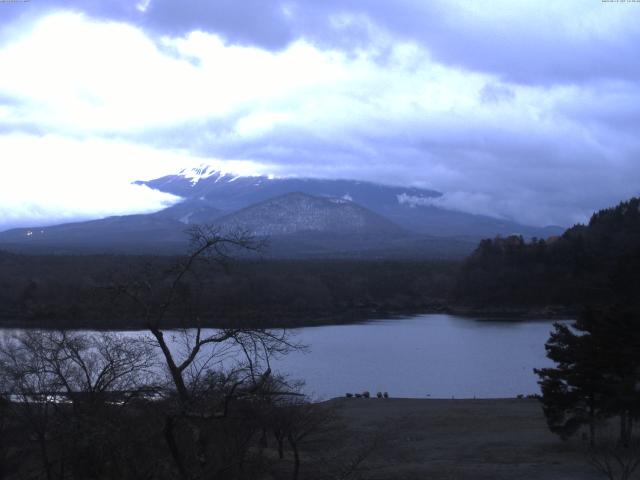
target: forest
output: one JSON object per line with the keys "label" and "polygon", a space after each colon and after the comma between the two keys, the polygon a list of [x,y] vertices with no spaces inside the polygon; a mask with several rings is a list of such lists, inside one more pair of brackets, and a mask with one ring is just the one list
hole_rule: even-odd
{"label": "forest", "polygon": [[[595,213],[587,225],[576,225],[557,237],[524,240],[520,235],[482,240],[475,251],[464,261],[392,259],[364,260],[334,259],[242,259],[214,263],[199,259],[194,269],[199,273],[185,281],[181,294],[197,307],[200,324],[208,326],[242,325],[261,326],[296,326],[323,323],[353,322],[382,315],[439,312],[497,316],[565,316],[579,314],[586,304],[603,305],[623,299],[634,303],[639,280],[636,274],[640,265],[640,200],[634,198],[615,207]],[[143,326],[135,307],[116,295],[117,284],[145,278],[153,273],[158,281],[184,258],[180,256],[146,255],[29,255],[0,251],[0,322],[5,325],[17,325],[135,329]],[[180,312],[173,312],[165,321],[177,324]]]}
{"label": "forest", "polygon": [[602,210],[594,214],[587,225],[577,225],[567,230],[562,236],[545,239],[533,239],[528,242],[518,236],[483,240],[474,252],[463,264],[456,279],[452,300],[473,307],[478,310],[490,309],[496,306],[530,308],[549,306],[561,306],[578,312],[588,305],[606,305],[616,301],[636,302],[639,283],[637,272],[640,265],[640,199],[633,198],[612,208]]}
{"label": "forest", "polygon": [[[318,323],[352,322],[379,315],[443,310],[459,264],[448,261],[412,261],[390,260],[370,261],[330,260],[237,260],[224,265],[198,262],[199,279],[189,278],[182,294],[196,296],[201,320],[207,327],[241,323],[247,325],[290,326]],[[141,322],[134,309],[114,293],[116,284],[147,276],[150,272],[167,272],[182,258],[175,256],[76,255],[25,255],[2,252],[0,256],[0,323],[6,324],[58,327],[79,326],[95,328],[140,328]]]}

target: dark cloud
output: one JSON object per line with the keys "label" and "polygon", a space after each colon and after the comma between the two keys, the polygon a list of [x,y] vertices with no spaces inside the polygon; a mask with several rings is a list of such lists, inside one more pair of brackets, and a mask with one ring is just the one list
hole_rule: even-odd
{"label": "dark cloud", "polygon": [[[331,18],[338,14],[358,13],[364,16],[399,39],[417,41],[425,47],[441,62],[472,70],[498,74],[505,80],[528,84],[571,83],[603,78],[640,79],[640,63],[636,61],[638,44],[640,40],[640,22],[636,21],[640,12],[640,5],[629,4],[615,11],[608,5],[598,2],[592,5],[584,2],[569,1],[541,6],[538,2],[523,3],[509,2],[456,4],[451,2],[434,2],[355,0],[347,3],[336,0],[328,0],[321,3],[308,0],[299,0],[296,4],[306,33],[330,45],[334,40],[335,28],[327,28]],[[500,12],[504,7],[510,9],[509,13]]]}
{"label": "dark cloud", "polygon": [[0,4],[0,17],[2,21],[0,28],[0,35],[7,31],[11,31],[12,24],[22,21],[28,21],[49,13],[60,10],[81,12],[94,17],[131,22],[139,21],[139,12],[136,8],[136,1],[122,0],[70,0],[66,1],[56,0],[32,0],[23,2],[8,2]]}
{"label": "dark cloud", "polygon": [[[239,135],[231,128],[223,128],[224,122],[208,122],[180,129],[178,134],[148,135],[165,140],[161,147],[189,146],[190,151],[203,157],[249,159],[268,165],[273,173],[285,175],[356,178],[400,185],[418,185],[446,192],[441,202],[442,206],[498,216],[540,225],[557,224],[568,226],[576,222],[587,220],[591,212],[637,194],[640,183],[640,139],[600,127],[600,122],[608,122],[611,112],[590,106],[578,111],[578,101],[567,101],[545,112],[549,119],[510,122],[498,115],[488,118],[433,116],[416,117],[408,115],[406,119],[391,121],[385,118],[370,118],[358,125],[338,126],[329,132],[321,125],[288,123],[248,137]],[[490,87],[491,97],[513,99],[513,91]],[[638,111],[623,114],[624,122],[638,122],[640,115]]]}
{"label": "dark cloud", "polygon": [[263,0],[247,0],[240,2],[235,0],[199,1],[152,0],[143,16],[145,25],[160,33],[172,35],[179,35],[195,30],[199,30],[218,33],[232,43],[257,45],[270,49],[277,49],[286,46],[293,38],[292,28],[279,2],[267,2]]}
{"label": "dark cloud", "polygon": [[20,20],[28,20],[47,13],[60,10],[81,12],[93,17],[131,23],[144,28],[157,35],[181,36],[195,30],[218,33],[230,43],[254,45],[270,49],[281,49],[294,39],[292,26],[284,12],[282,2],[269,2],[261,0],[245,0],[241,1],[227,0],[204,1],[198,0],[183,0],[178,2],[171,0],[152,0],[144,10],[142,4],[132,0],[39,0],[35,1],[0,4],[0,14],[5,25]]}
{"label": "dark cloud", "polygon": [[376,36],[386,32],[396,38],[420,43],[440,62],[471,70],[496,74],[506,81],[528,84],[578,83],[604,78],[640,80],[640,64],[637,60],[637,46],[640,42],[640,4],[588,3],[570,0],[541,6],[538,2],[457,3],[446,1],[417,2],[410,0],[387,1],[377,0],[273,0],[218,0],[212,1],[190,0],[151,0],[144,12],[129,0],[75,0],[63,2],[59,0],[41,0],[24,3],[1,5],[5,23],[20,16],[40,14],[47,10],[62,9],[83,11],[92,16],[125,21],[141,26],[157,35],[183,35],[194,30],[215,32],[231,43],[253,45],[272,50],[282,49],[295,39],[304,38],[324,47],[348,49],[365,47],[376,42]]}

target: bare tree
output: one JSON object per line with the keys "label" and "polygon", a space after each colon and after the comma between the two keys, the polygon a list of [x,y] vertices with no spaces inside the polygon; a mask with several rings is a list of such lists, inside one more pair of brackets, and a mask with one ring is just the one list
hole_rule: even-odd
{"label": "bare tree", "polygon": [[8,452],[7,443],[5,439],[9,414],[10,401],[2,388],[2,382],[0,382],[0,480],[4,479],[7,472],[7,462]]}
{"label": "bare tree", "polygon": [[303,414],[305,402],[283,401],[303,397],[272,372],[271,359],[302,347],[293,341],[285,330],[226,324],[223,328],[207,329],[200,314],[200,299],[207,296],[211,285],[204,282],[204,270],[216,265],[227,269],[235,250],[257,250],[261,245],[245,234],[224,235],[215,230],[197,227],[192,232],[192,251],[169,269],[163,258],[146,264],[132,276],[114,281],[111,289],[119,299],[126,299],[128,311],[133,305],[145,323],[147,335],[86,334],[60,331],[26,331],[5,337],[0,345],[0,379],[12,413],[10,421],[29,435],[15,440],[11,448],[24,454],[23,470],[39,461],[39,470],[26,473],[29,478],[64,479],[104,478],[195,479],[253,478],[262,471],[266,458],[257,448],[260,434],[267,430],[268,415],[274,405],[289,405],[284,411],[293,416],[285,435],[296,456],[296,477],[300,464],[298,446],[308,434],[305,426],[311,417]]}
{"label": "bare tree", "polygon": [[75,405],[113,400],[115,394],[137,394],[142,385],[148,386],[154,374],[155,355],[151,347],[137,339],[110,333],[93,334],[71,333],[64,331],[49,331],[27,330],[4,339],[0,352],[4,374],[9,377],[13,393],[24,399],[36,400],[43,396],[64,397]]}
{"label": "bare tree", "polygon": [[[133,339],[113,334],[94,335],[64,332],[30,330],[5,337],[0,346],[0,370],[3,384],[11,401],[11,411],[15,414],[12,421],[31,434],[37,445],[37,455],[40,459],[42,475],[47,479],[66,478],[72,471],[77,479],[86,477],[87,466],[94,470],[104,463],[101,453],[113,454],[123,445],[118,434],[122,425],[120,411],[127,401],[138,394],[142,385],[149,385],[153,362],[153,352],[148,346]],[[98,448],[108,444],[109,448]]]}
{"label": "bare tree", "polygon": [[[197,478],[226,471],[235,464],[242,465],[245,450],[240,449],[229,458],[220,461],[220,449],[211,448],[221,437],[213,432],[223,429],[225,424],[234,423],[236,430],[233,438],[241,438],[240,432],[247,431],[250,438],[256,425],[249,426],[244,420],[252,415],[233,415],[233,409],[240,410],[258,405],[257,399],[267,394],[272,372],[270,362],[271,358],[302,347],[292,342],[286,331],[260,328],[243,325],[214,329],[203,329],[198,305],[199,296],[207,294],[200,270],[216,265],[228,269],[230,259],[240,251],[260,251],[263,244],[244,232],[223,232],[214,228],[197,226],[191,230],[191,251],[172,268],[163,272],[148,268],[142,273],[137,273],[131,281],[114,283],[113,290],[137,307],[156,346],[160,350],[176,400],[176,405],[168,410],[163,431],[166,443],[181,478]],[[227,438],[221,441],[227,446],[233,443]]]}

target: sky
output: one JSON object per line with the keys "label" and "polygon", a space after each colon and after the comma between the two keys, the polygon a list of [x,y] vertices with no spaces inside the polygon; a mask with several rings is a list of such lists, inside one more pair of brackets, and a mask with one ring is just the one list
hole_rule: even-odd
{"label": "sky", "polygon": [[355,179],[428,188],[444,193],[434,203],[445,208],[512,219],[534,225],[568,225],[586,221],[594,210],[613,205],[640,192],[640,1],[576,0],[496,0],[492,1],[424,0],[180,0],[34,0],[0,2],[0,229],[158,210],[179,199],[130,182],[154,178],[205,162],[232,173]]}

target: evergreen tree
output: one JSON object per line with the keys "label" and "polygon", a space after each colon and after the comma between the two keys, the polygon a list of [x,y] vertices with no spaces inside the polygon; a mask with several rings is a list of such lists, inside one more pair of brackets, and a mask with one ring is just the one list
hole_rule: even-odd
{"label": "evergreen tree", "polygon": [[595,427],[599,419],[618,416],[620,420],[620,443],[627,445],[631,438],[632,424],[640,415],[640,329],[633,310],[617,306],[612,308],[598,310],[589,309],[572,325],[556,324],[546,345],[547,356],[557,364],[554,368],[535,369],[536,373],[540,378],[543,408],[550,430],[564,438],[572,435],[584,425],[588,425],[592,445],[595,440]]}
{"label": "evergreen tree", "polygon": [[590,441],[595,442],[595,424],[598,417],[602,415],[603,400],[600,388],[603,381],[597,353],[592,337],[589,333],[591,315],[587,314],[572,326],[556,323],[549,339],[546,344],[547,356],[558,365],[554,368],[535,369],[535,373],[540,377],[539,383],[541,387],[543,408],[550,430],[560,435],[563,439],[572,435],[584,425],[589,425]]}

